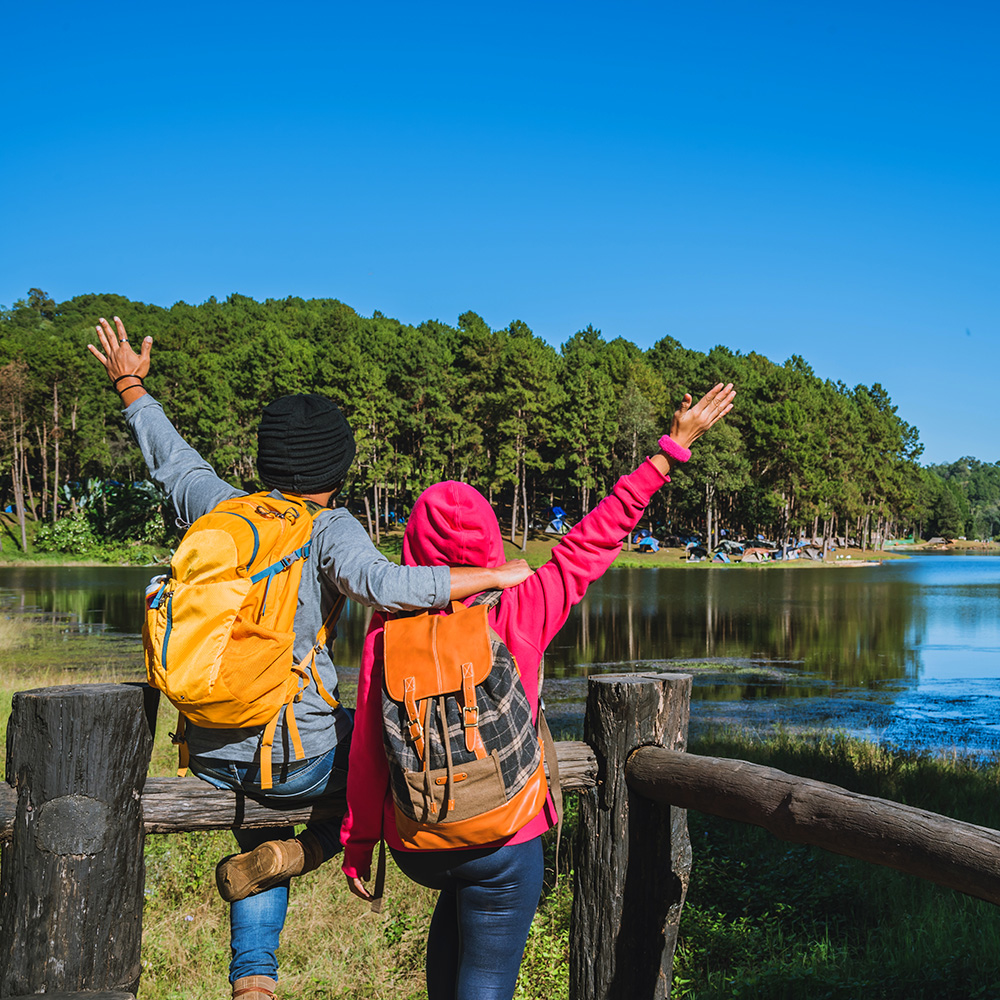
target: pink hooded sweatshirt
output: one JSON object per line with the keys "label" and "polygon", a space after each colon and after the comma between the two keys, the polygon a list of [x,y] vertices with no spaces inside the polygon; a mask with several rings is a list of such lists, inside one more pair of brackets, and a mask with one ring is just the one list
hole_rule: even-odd
{"label": "pink hooded sweatshirt", "polygon": [[[489,613],[490,626],[501,636],[516,659],[533,717],[537,717],[539,699],[538,676],[543,651],[565,622],[572,607],[581,600],[589,584],[601,576],[619,554],[625,536],[637,525],[655,491],[668,481],[648,459],[636,471],[620,479],[610,494],[557,543],[548,562],[520,585],[504,591],[498,604]],[[348,807],[340,835],[345,850],[342,868],[348,877],[369,878],[373,851],[382,836],[393,849],[404,850],[396,830],[388,770],[382,739],[381,692],[383,677],[383,616],[377,612],[371,621],[362,656],[347,788]],[[417,500],[405,530],[402,559],[405,565],[498,566],[506,561],[500,529],[493,509],[478,491],[463,483],[448,480],[428,488]],[[500,843],[516,844],[534,839],[556,823],[555,809],[550,796],[543,810],[515,834]]]}

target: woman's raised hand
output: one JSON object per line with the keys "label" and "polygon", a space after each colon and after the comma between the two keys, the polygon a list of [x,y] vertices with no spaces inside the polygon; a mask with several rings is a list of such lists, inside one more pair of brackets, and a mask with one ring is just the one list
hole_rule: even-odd
{"label": "woman's raised hand", "polygon": [[105,367],[112,381],[122,376],[129,375],[144,377],[149,372],[152,338],[148,336],[143,339],[141,352],[137,354],[130,345],[123,322],[116,315],[114,319],[116,331],[112,330],[111,325],[102,317],[95,329],[103,351],[99,350],[92,344],[88,344],[88,349]]}
{"label": "woman's raised hand", "polygon": [[692,405],[692,398],[690,394],[686,394],[680,406],[674,415],[670,432],[671,439],[683,448],[687,448],[705,432],[732,409],[736,391],[731,383],[725,385],[718,383],[697,402]]}

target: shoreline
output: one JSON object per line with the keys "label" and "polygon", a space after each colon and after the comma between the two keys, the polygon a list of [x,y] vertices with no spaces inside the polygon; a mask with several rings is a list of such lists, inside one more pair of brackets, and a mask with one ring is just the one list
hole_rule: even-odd
{"label": "shoreline", "polygon": [[[915,554],[965,555],[976,554],[1000,554],[1000,542],[963,542],[945,544],[900,545],[878,550],[847,548],[838,550],[823,560],[802,559],[765,561],[746,564],[735,561],[727,563],[716,562],[706,558],[698,562],[688,562],[681,548],[661,548],[659,552],[641,554],[635,549],[622,549],[610,568],[673,568],[677,567],[720,568],[851,568],[879,566],[883,563],[907,558]],[[134,568],[162,569],[169,566],[170,553],[165,553],[163,562],[132,563],[110,562],[87,558],[75,559],[54,553],[9,557],[0,552],[0,570],[7,568]],[[506,559],[525,558],[533,570],[547,561],[559,537],[530,538],[526,551],[506,537],[503,541]],[[400,562],[401,534],[384,535],[379,551],[391,561]]]}

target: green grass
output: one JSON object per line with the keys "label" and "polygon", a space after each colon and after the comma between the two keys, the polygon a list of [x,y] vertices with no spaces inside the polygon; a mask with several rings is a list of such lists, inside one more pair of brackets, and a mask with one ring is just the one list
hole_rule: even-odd
{"label": "green grass", "polygon": [[[778,840],[762,830],[692,812],[688,813],[695,862],[681,925],[672,996],[689,1000],[752,998],[756,1000],[932,1000],[979,1000],[1000,996],[1000,910],[991,905],[890,870]],[[435,894],[410,883],[390,864],[384,910],[378,916],[348,893],[336,861],[295,882],[280,955],[282,1000],[325,998],[416,1000],[423,999],[423,946]],[[692,743],[691,752],[749,760],[994,828],[1000,828],[1000,764],[972,764],[955,756],[905,755],[832,733],[806,739],[781,733],[763,740],[733,729],[709,734]],[[186,1000],[194,996],[225,995],[229,955],[227,908],[214,889],[214,864],[235,848],[230,833],[155,835],[147,837],[142,996],[145,1000]],[[140,644],[93,636],[71,636],[48,624],[0,617],[0,734],[5,727],[13,691],[53,684],[135,679],[141,669]],[[575,798],[569,795],[559,878],[553,878],[554,837],[546,841],[548,884],[530,933],[516,1000],[568,1000],[572,843],[576,822]],[[167,734],[174,720],[166,709],[159,720],[150,772],[172,774],[177,760]]]}

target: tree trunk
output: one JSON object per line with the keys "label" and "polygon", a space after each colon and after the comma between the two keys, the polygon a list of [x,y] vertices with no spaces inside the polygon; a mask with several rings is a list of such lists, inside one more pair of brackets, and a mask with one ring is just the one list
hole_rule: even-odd
{"label": "tree trunk", "polygon": [[523,522],[522,551],[526,551],[528,542],[530,518],[528,512],[526,472],[522,461],[522,508]]}
{"label": "tree trunk", "polygon": [[369,497],[368,497],[367,490],[364,494],[364,501],[367,525],[368,532],[370,539],[374,540],[375,537],[372,522]]}
{"label": "tree trunk", "polygon": [[20,529],[22,552],[27,552],[26,525],[24,494],[22,475],[21,447],[16,420],[12,418],[12,430],[13,458],[11,472],[16,516]]}
{"label": "tree trunk", "polygon": [[52,518],[52,524],[56,522],[58,516],[60,481],[60,436],[58,390],[58,383],[54,383],[53,388],[53,436],[54,456]]}
{"label": "tree trunk", "polygon": [[714,485],[710,479],[706,479],[705,488],[706,518],[706,547],[711,554],[713,547],[713,532],[714,528],[713,519],[714,495]]}
{"label": "tree trunk", "polygon": [[35,425],[36,435],[42,460],[41,520],[45,520],[48,508],[48,426],[46,421],[42,421],[41,430],[37,424]]}
{"label": "tree trunk", "polygon": [[517,538],[518,508],[520,481],[520,463],[519,457],[515,459],[515,477],[513,486],[510,539],[511,543],[516,544]]}

